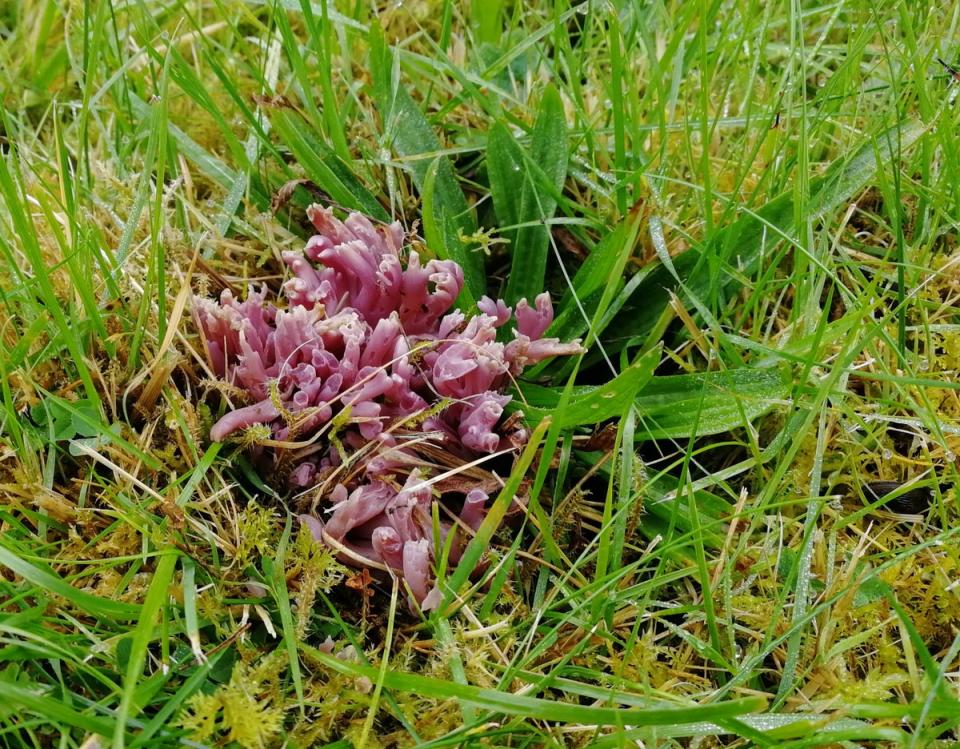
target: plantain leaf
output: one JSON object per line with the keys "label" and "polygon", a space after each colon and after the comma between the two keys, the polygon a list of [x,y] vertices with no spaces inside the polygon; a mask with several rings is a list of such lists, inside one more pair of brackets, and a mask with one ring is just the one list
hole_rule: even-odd
{"label": "plantain leaf", "polygon": [[[517,199],[517,186],[521,179],[524,166],[522,149],[511,134],[508,128],[501,122],[495,122],[491,128],[488,137],[486,163],[490,189],[498,224],[510,227],[520,223],[520,203]],[[509,239],[516,233],[516,229],[508,229],[501,232]]]}
{"label": "plantain leaf", "polygon": [[532,133],[529,153],[523,150],[505,125],[496,122],[488,136],[487,165],[491,191],[498,223],[506,228],[502,233],[510,242],[512,263],[504,297],[511,305],[522,298],[531,299],[543,289],[549,248],[550,234],[546,223],[555,213],[557,201],[566,177],[568,159],[565,118],[562,101],[556,89],[551,85],[545,92]]}
{"label": "plantain leaf", "polygon": [[747,367],[733,370],[682,375],[654,377],[639,394],[636,401],[641,417],[636,433],[637,439],[681,438],[714,434],[745,425],[749,421],[767,411],[787,397],[790,388],[785,369],[760,369]]}
{"label": "plantain leaf", "polygon": [[[458,251],[465,246],[458,235],[460,225],[447,212],[447,203],[436,194],[436,185],[441,162],[438,157],[429,167],[421,193],[422,203],[421,208],[425,242],[443,258],[456,258]],[[458,299],[458,307],[464,309],[472,307],[476,300],[469,285],[465,284]]]}
{"label": "plantain leaf", "polygon": [[[457,181],[452,163],[442,154],[442,145],[436,133],[416,103],[394,74],[394,55],[386,43],[382,28],[375,22],[371,27],[369,36],[371,65],[372,92],[382,117],[385,138],[395,152],[404,159],[416,186],[423,196],[432,167],[431,198],[434,216],[442,216],[444,225],[449,224],[456,239],[432,248],[444,258],[456,261],[463,268],[466,287],[475,299],[485,294],[486,282],[483,255],[470,249],[462,238],[474,235],[478,229],[473,213]],[[445,230],[443,235],[448,237],[452,233]]]}
{"label": "plantain leaf", "polygon": [[[635,435],[637,439],[679,438],[714,434],[735,428],[762,414],[787,397],[790,388],[785,369],[742,368],[728,371],[646,378],[634,399],[640,418]],[[628,374],[647,366],[642,362],[659,361],[659,349],[654,349],[611,382],[601,386],[574,386],[570,407],[553,418],[564,419],[567,426],[596,423],[623,413],[621,397],[632,376],[642,380],[643,374]],[[522,389],[527,403],[523,408],[529,420],[536,421],[557,408],[563,389],[527,385]]]}

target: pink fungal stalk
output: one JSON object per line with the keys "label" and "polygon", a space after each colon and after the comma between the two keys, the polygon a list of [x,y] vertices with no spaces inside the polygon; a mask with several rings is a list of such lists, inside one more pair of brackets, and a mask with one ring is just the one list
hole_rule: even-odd
{"label": "pink fungal stalk", "polygon": [[[554,317],[548,293],[539,294],[532,307],[522,299],[513,311],[502,300],[480,299],[479,314],[468,316],[453,307],[463,285],[463,271],[454,261],[433,259],[425,262],[411,249],[402,262],[404,233],[397,223],[378,229],[364,216],[354,213],[341,223],[330,210],[314,205],[307,212],[317,231],[302,252],[283,253],[292,276],[283,286],[284,307],[267,300],[267,291],[251,289],[243,302],[226,290],[217,301],[195,298],[194,311],[214,374],[247,395],[247,404],[228,411],[210,430],[217,442],[256,425],[270,432],[271,448],[257,447],[262,460],[276,460],[281,449],[289,451],[295,465],[288,480],[293,487],[329,486],[327,517],[300,516],[317,540],[328,544],[348,563],[387,570],[403,578],[416,602],[431,604],[432,563],[440,552],[434,548],[433,506],[440,498],[423,472],[427,466],[407,446],[419,438],[465,461],[523,445],[526,431],[504,428],[501,417],[511,398],[502,391],[525,367],[552,356],[581,353],[580,343],[543,337]],[[446,515],[440,526],[441,544],[452,531],[451,562],[459,559],[466,537],[456,529],[477,530],[485,515],[486,492],[477,487],[442,499]],[[498,329],[515,320],[511,341],[498,342]],[[354,460],[366,460],[363,470],[356,472]]]}

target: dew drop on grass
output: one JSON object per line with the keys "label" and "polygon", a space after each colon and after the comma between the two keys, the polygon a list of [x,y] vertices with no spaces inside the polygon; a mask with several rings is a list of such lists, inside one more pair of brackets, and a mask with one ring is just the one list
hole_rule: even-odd
{"label": "dew drop on grass", "polygon": [[956,456],[954,452],[950,450],[946,450],[944,454],[945,459],[950,462],[956,461]]}
{"label": "dew drop on grass", "polygon": [[893,455],[892,451],[889,449],[884,449],[882,453],[882,456],[883,460],[888,461],[892,459]]}
{"label": "dew drop on grass", "polygon": [[608,392],[604,392],[600,394],[600,397],[607,399],[611,399],[615,398],[618,394],[616,392],[610,391]]}

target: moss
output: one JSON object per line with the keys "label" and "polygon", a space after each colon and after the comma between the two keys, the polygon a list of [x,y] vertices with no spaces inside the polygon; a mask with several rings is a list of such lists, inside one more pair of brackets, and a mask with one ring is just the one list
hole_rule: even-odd
{"label": "moss", "polygon": [[287,558],[287,577],[296,580],[295,610],[296,618],[295,627],[298,638],[304,638],[307,634],[310,620],[318,591],[327,594],[351,572],[336,560],[327,547],[315,542],[307,528],[300,527],[290,553]]}
{"label": "moss", "polygon": [[235,742],[244,749],[261,749],[272,744],[282,731],[284,711],[280,681],[286,660],[286,653],[279,649],[263,657],[255,667],[239,660],[234,667],[229,683],[218,688],[211,694],[198,693],[189,699],[179,719],[179,725],[189,731],[192,738],[198,741]]}
{"label": "moss", "polygon": [[276,522],[276,512],[272,509],[257,503],[251,500],[243,511],[237,514],[235,523],[237,544],[232,555],[237,564],[243,569],[254,560],[254,553],[261,555],[274,548],[278,537],[278,530]]}

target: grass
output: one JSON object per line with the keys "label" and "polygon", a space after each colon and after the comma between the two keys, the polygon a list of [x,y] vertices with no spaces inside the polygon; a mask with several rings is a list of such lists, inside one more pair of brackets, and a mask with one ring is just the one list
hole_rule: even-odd
{"label": "grass", "polygon": [[[71,4],[21,0],[0,6],[0,662],[0,745],[14,747],[335,746],[949,746],[958,740],[960,617],[956,454],[960,446],[957,218],[960,214],[958,76],[938,62],[960,58],[960,11],[949,3],[843,0],[821,5],[795,2],[405,2],[229,0]],[[317,200],[405,223],[434,254],[456,259],[467,271],[466,307],[486,292],[516,299],[548,288],[557,306],[556,335],[588,344],[583,360],[542,365],[517,390],[534,431],[461,565],[444,572],[443,611],[425,617],[407,612],[403,589],[342,567],[297,528],[298,500],[253,471],[236,444],[211,444],[207,433],[221,401],[210,383],[189,311],[190,294],[281,280],[280,251],[304,243],[306,205]],[[898,515],[869,486],[878,480],[921,489],[930,502]],[[518,493],[527,506],[520,518],[497,523]]]}

